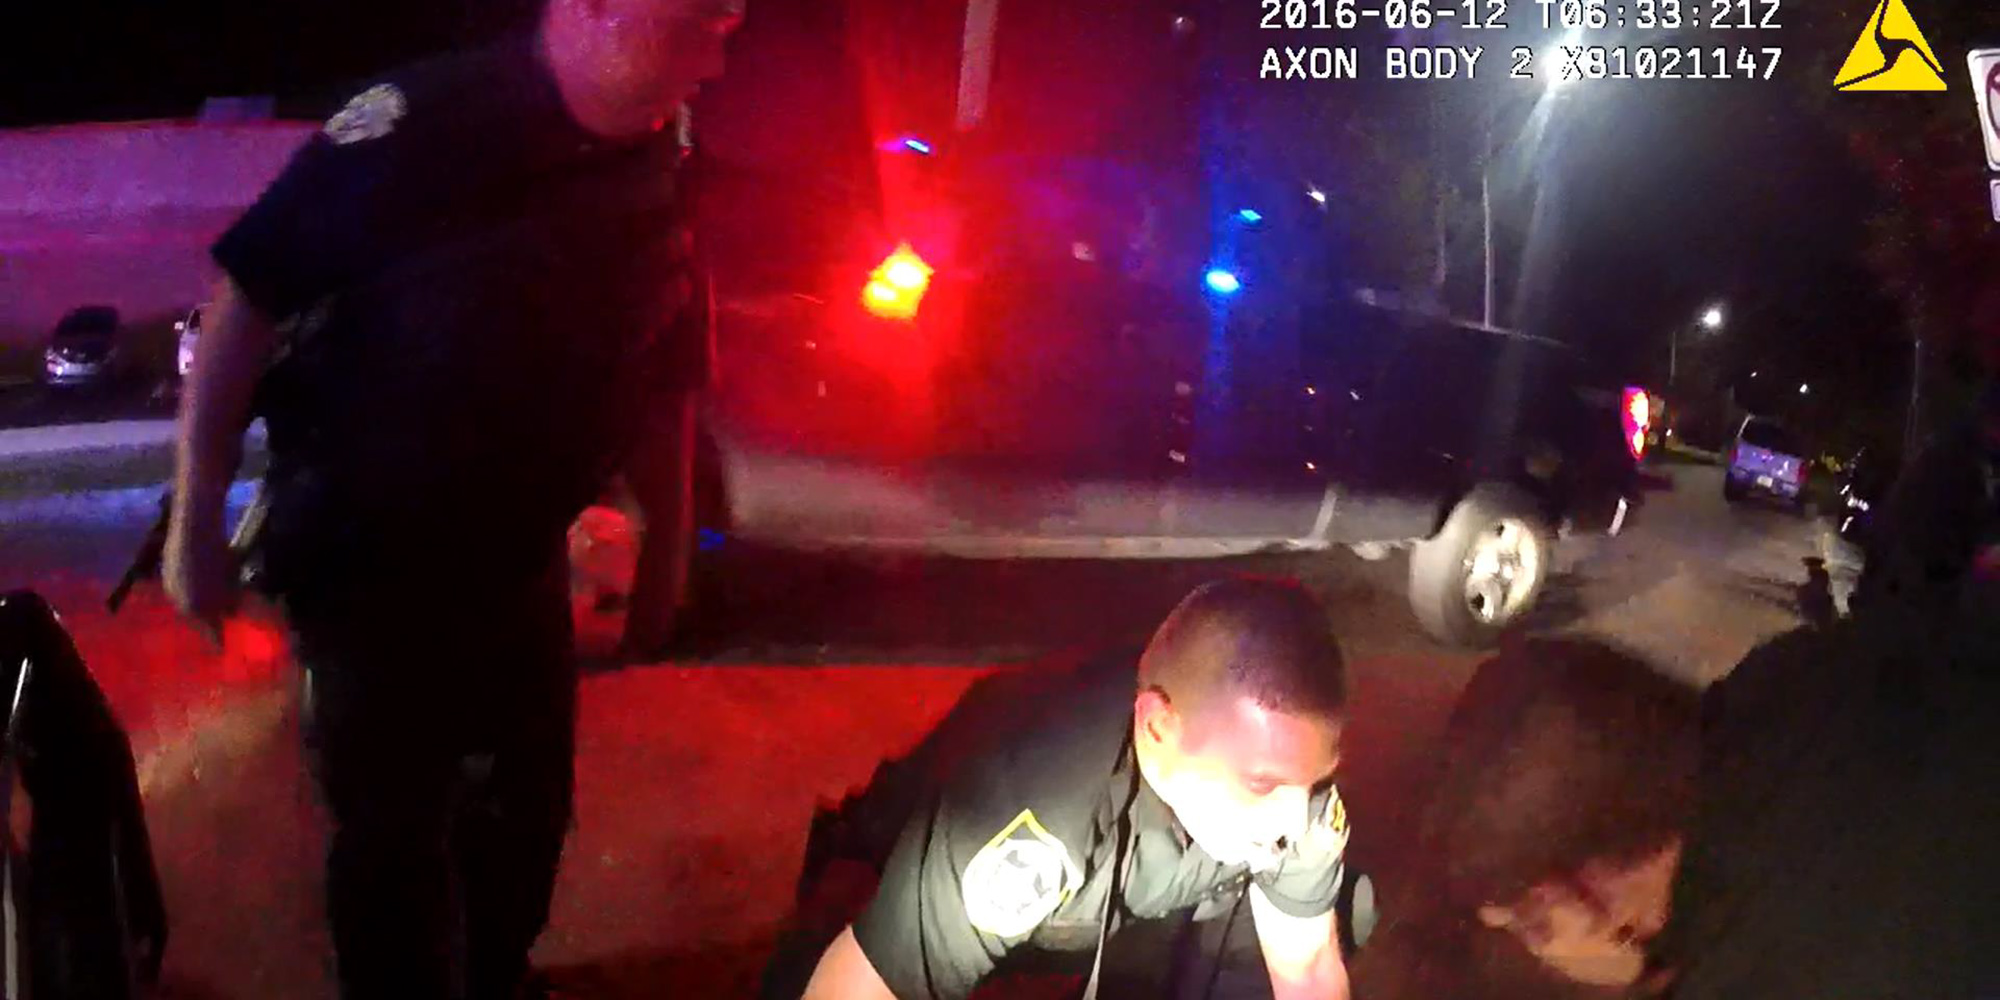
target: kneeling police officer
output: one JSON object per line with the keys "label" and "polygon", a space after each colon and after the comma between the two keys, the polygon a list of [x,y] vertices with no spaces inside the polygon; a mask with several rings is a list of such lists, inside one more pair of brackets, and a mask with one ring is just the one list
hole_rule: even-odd
{"label": "kneeling police officer", "polygon": [[872,900],[822,954],[804,992],[808,999],[882,998],[955,1000],[1032,954],[1092,955],[1083,996],[1094,997],[1119,957],[1106,944],[1146,925],[1179,928],[1168,995],[1345,998],[1350,994],[1335,911],[1344,881],[1347,816],[1333,783],[1345,713],[1344,667],[1323,608],[1303,588],[1285,582],[1238,579],[1209,584],[1182,601],[1138,656],[1115,657],[947,722],[957,733],[927,742],[937,760],[926,764]]}

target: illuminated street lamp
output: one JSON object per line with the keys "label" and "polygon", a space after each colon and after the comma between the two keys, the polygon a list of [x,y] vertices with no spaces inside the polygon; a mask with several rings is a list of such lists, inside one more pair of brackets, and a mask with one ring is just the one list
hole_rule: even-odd
{"label": "illuminated street lamp", "polygon": [[[1496,104],[1488,103],[1484,115],[1482,144],[1480,148],[1480,189],[1483,266],[1482,322],[1489,327],[1497,324],[1496,303],[1496,275],[1493,188],[1494,160],[1498,151],[1495,144],[1494,129],[1499,110]],[[1542,56],[1542,65],[1553,67],[1553,71],[1543,77],[1543,107],[1547,108],[1569,81],[1562,70],[1569,62],[1562,58],[1564,47],[1579,45],[1582,39],[1582,28],[1569,28],[1546,55]]]}
{"label": "illuminated street lamp", "polygon": [[1809,385],[1803,382],[1799,387],[1799,393],[1806,396],[1809,392]]}
{"label": "illuminated street lamp", "polygon": [[1551,67],[1551,71],[1544,81],[1545,88],[1550,91],[1558,91],[1574,81],[1566,69],[1572,65],[1564,56],[1564,48],[1576,46],[1581,40],[1581,28],[1570,28],[1547,53],[1541,56],[1541,65]]}
{"label": "illuminated street lamp", "polygon": [[[1697,320],[1702,329],[1712,332],[1720,330],[1725,321],[1725,314],[1721,303],[1707,307]],[[1669,387],[1675,385],[1677,373],[1678,343],[1681,330],[1677,324],[1670,332]]]}

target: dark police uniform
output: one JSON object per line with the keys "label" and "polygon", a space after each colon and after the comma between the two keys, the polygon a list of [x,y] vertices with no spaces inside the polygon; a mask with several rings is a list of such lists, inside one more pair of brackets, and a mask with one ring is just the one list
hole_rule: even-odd
{"label": "dark police uniform", "polygon": [[1894,485],[1866,539],[1862,573],[1849,604],[1856,613],[1870,601],[1951,601],[1962,578],[1974,567],[1984,549],[2000,538],[2000,450],[1988,428],[2000,425],[2000,382],[1987,386],[1970,412],[1958,415],[1918,453]]}
{"label": "dark police uniform", "polygon": [[671,130],[626,143],[597,139],[572,120],[533,42],[523,39],[417,66],[363,90],[298,152],[274,184],[218,242],[212,253],[250,302],[281,326],[280,356],[257,390],[271,453],[263,580],[285,607],[307,675],[315,767],[335,822],[328,863],[329,906],[345,996],[511,996],[543,923],[570,814],[575,694],[565,532],[628,457],[652,399],[699,389],[710,367],[707,330],[680,323],[696,285],[675,180],[682,151]]}
{"label": "dark police uniform", "polygon": [[[1330,784],[1311,799],[1312,825],[1275,871],[1253,876],[1245,866],[1220,864],[1191,842],[1169,809],[1138,774],[1132,741],[1135,657],[1122,656],[1088,666],[1062,687],[972,718],[985,734],[922,798],[887,861],[876,896],[853,925],[859,945],[893,992],[906,1000],[963,998],[1020,951],[1092,956],[1123,926],[1138,921],[1226,919],[1246,931],[1251,925],[1243,890],[1253,879],[1282,911],[1305,918],[1335,909],[1348,833],[1344,807]],[[1178,995],[1199,997],[1224,969],[1176,969]],[[1268,979],[1253,947],[1249,952],[1251,989],[1268,997]]]}
{"label": "dark police uniform", "polygon": [[1658,963],[1679,973],[1668,996],[1675,1000],[1742,998],[1987,998],[2000,992],[2000,853],[1993,850],[2000,811],[2000,581],[1968,576],[1949,595],[1933,593],[1923,603],[1884,599],[1824,629],[1801,629],[1759,647],[1704,694],[1700,777],[1692,824],[1675,882],[1669,926],[1652,947]]}

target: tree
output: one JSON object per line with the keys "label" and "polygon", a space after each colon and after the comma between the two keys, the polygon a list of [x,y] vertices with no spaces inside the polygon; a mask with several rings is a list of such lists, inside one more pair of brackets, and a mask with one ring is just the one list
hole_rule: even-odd
{"label": "tree", "polygon": [[1859,5],[1825,4],[1785,8],[1790,26],[1806,43],[1793,48],[1818,54],[1793,77],[1826,125],[1844,137],[1848,151],[1877,183],[1881,205],[1870,222],[1866,261],[1884,291],[1902,305],[1905,329],[1920,359],[1921,387],[1928,393],[1959,388],[1965,380],[1950,378],[1952,367],[1978,361],[1990,372],[2000,372],[2000,267],[2000,226],[1992,219],[1987,199],[1988,179],[1973,98],[1964,67],[1967,50],[1984,45],[2000,46],[2000,9],[1990,4],[1953,4],[1912,0],[1912,12],[1943,66],[1950,89],[1945,93],[1835,93],[1830,83],[1867,22]]}

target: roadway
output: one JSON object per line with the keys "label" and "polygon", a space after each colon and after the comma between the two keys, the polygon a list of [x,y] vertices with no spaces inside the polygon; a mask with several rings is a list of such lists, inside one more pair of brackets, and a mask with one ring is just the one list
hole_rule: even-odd
{"label": "roadway", "polygon": [[[971,681],[994,669],[1041,664],[1105,643],[1141,637],[1191,585],[1226,568],[1295,573],[1327,598],[1350,659],[1355,708],[1342,786],[1358,826],[1353,849],[1392,861],[1420,806],[1416,783],[1450,705],[1482,657],[1436,646],[1413,628],[1400,591],[1402,560],[1369,563],[1348,555],[1164,564],[869,562],[764,552],[739,556],[721,646],[701,663],[665,663],[588,676],[582,697],[578,816],[550,929],[537,956],[603,996],[739,996],[790,899],[806,823],[816,800],[835,798],[866,778],[880,757],[909,745]],[[322,822],[299,762],[290,671],[278,630],[255,619],[233,627],[223,654],[207,650],[146,590],[115,620],[98,600],[153,514],[156,490],[125,465],[140,448],[79,483],[0,492],[0,584],[37,586],[56,602],[134,739],[175,929],[167,966],[178,997],[329,996],[316,875]],[[1697,685],[1721,675],[1756,642],[1798,625],[1812,598],[1804,560],[1822,554],[1822,527],[1783,510],[1724,506],[1716,468],[1669,464],[1628,532],[1555,581],[1531,628],[1603,634],[1647,653],[1663,671]],[[577,604],[585,650],[608,643],[616,620],[591,608],[597,590],[614,585],[630,542],[613,515],[598,511],[578,537]]]}

